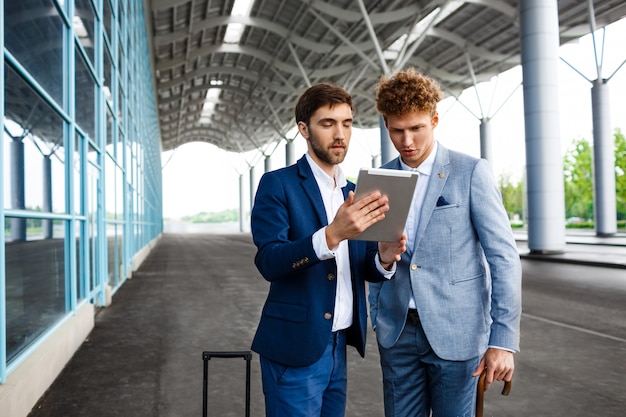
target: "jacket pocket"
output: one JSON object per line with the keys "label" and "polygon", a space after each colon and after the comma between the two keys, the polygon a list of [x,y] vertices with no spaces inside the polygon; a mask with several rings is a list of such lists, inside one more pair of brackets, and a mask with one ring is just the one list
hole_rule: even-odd
{"label": "jacket pocket", "polygon": [[293,322],[297,323],[301,323],[305,321],[307,314],[307,309],[305,306],[276,302],[268,302],[265,306],[263,313],[265,316]]}
{"label": "jacket pocket", "polygon": [[459,277],[456,279],[449,281],[449,284],[452,285],[460,284],[476,280],[477,279],[484,278],[485,274],[481,272],[481,273],[475,275],[469,276]]}

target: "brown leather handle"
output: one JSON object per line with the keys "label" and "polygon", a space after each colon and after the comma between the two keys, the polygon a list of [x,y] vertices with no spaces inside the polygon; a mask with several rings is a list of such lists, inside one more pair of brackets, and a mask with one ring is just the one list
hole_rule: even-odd
{"label": "brown leather handle", "polygon": [[[476,402],[476,417],[483,417],[484,409],[484,398],[485,384],[485,380],[487,373],[486,367],[481,374],[478,381],[477,393]],[[503,389],[501,394],[505,396],[509,395],[512,385],[512,381],[505,381]]]}

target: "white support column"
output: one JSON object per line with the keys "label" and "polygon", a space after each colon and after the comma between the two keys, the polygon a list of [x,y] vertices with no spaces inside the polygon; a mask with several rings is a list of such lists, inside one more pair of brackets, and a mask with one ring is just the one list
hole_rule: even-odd
{"label": "white support column", "polygon": [[486,159],[493,167],[493,144],[492,135],[491,120],[485,117],[481,120],[480,127],[480,146],[481,158]]}
{"label": "white support column", "polygon": [[384,120],[381,114],[379,117],[380,142],[381,152],[381,165],[386,163],[392,160],[396,155],[397,157],[397,152],[393,146],[389,137],[388,131],[384,123]]}
{"label": "white support column", "polygon": [[605,80],[597,79],[591,89],[593,124],[593,160],[595,221],[596,235],[601,236],[611,236],[617,232],[616,197],[615,167],[613,137],[611,133],[609,93],[609,87]]}
{"label": "white support column", "polygon": [[244,223],[245,215],[244,198],[243,199],[244,192],[244,183],[243,174],[239,174],[239,230],[240,232],[244,232]]}
{"label": "white support column", "polygon": [[[10,177],[11,185],[11,208],[16,209],[25,209],[25,175],[24,144],[22,138],[14,138],[11,142],[11,173]],[[11,217],[10,220],[10,237],[11,241],[26,241],[26,218]]]}
{"label": "white support column", "polygon": [[255,181],[254,170],[254,166],[250,166],[249,173],[249,186],[250,198],[249,203],[250,201],[249,207],[251,212],[254,203],[255,189]]}
{"label": "white support column", "polygon": [[[43,193],[42,210],[45,212],[53,212],[52,203],[52,163],[50,155],[43,155],[43,176],[42,181]],[[42,231],[44,239],[51,239],[53,236],[53,221],[50,219],[42,219]]]}
{"label": "white support column", "polygon": [[523,76],[525,131],[526,138],[528,217],[528,247],[532,253],[559,253],[564,251],[565,245],[564,191],[559,122],[558,90],[559,30],[557,0],[519,0],[521,49]]}
{"label": "white support column", "polygon": [[286,166],[288,166],[292,165],[296,162],[295,155],[295,151],[294,140],[287,140],[285,147],[286,161]]}
{"label": "white support column", "polygon": [[265,155],[264,162],[264,172],[269,172],[272,170],[271,163],[271,155]]}

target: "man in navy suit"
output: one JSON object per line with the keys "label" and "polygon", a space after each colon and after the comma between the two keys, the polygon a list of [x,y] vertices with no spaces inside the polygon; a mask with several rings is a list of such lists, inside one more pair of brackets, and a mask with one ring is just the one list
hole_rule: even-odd
{"label": "man in navy suit", "polygon": [[[474,415],[477,376],[486,368],[486,388],[495,380],[510,381],[514,371],[513,353],[519,350],[519,330],[521,310],[521,265],[516,245],[497,185],[488,162],[450,150],[434,139],[434,130],[439,121],[436,107],[443,95],[435,81],[410,68],[381,79],[376,91],[376,105],[383,118],[391,140],[400,155],[382,168],[418,171],[419,177],[405,229],[408,238],[406,251],[397,263],[394,278],[379,284],[370,284],[371,319],[376,332],[383,375],[385,417],[454,417]],[[382,253],[381,261],[393,261]]]}
{"label": "man in navy suit", "polygon": [[338,165],[344,160],[350,140],[353,120],[352,98],[343,88],[322,82],[307,89],[299,99],[295,111],[297,127],[306,141],[308,152],[294,165],[264,174],[259,183],[251,218],[253,240],[258,249],[255,259],[256,268],[271,285],[252,347],[260,356],[263,387],[267,417],[308,417],[315,416],[336,417],[345,416],[347,382],[346,345],[353,345],[363,357],[366,337],[367,313],[364,280],[380,281],[393,275],[381,265],[379,258],[398,259],[405,248],[406,241],[382,245],[378,254],[376,243],[348,240],[382,219],[389,208],[387,198],[376,192],[354,202],[354,184],[347,181]]}

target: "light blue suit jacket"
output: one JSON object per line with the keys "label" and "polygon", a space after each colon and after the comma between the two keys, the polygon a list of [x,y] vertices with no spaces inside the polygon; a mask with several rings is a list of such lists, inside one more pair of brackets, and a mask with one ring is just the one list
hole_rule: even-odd
{"label": "light blue suit jacket", "polygon": [[[258,249],[255,259],[255,264],[262,275],[270,284],[269,291],[252,345],[252,350],[274,361],[290,366],[309,366],[320,358],[327,346],[331,335],[337,280],[337,266],[335,259],[321,260],[317,258],[312,241],[312,235],[328,223],[323,201],[316,180],[307,161],[304,156],[294,165],[264,174],[260,181],[251,217],[251,224],[253,240]],[[352,279],[353,301],[353,325],[346,330],[347,343],[356,347],[360,355],[364,355],[367,326],[367,311],[365,285],[364,280],[379,281],[385,279],[376,268],[374,261],[377,246],[375,242],[349,241],[350,270]],[[349,181],[347,186],[343,188],[344,198],[356,187]]]}
{"label": "light blue suit jacket", "polygon": [[[435,353],[444,360],[466,360],[484,354],[488,345],[518,351],[519,347],[519,330],[521,310],[521,263],[512,232],[491,168],[486,161],[450,150],[439,144],[422,209],[416,236],[407,237],[414,240],[414,253],[403,253],[393,280],[377,284],[370,284],[371,319],[376,331],[378,341],[384,348],[390,348],[396,343],[404,327],[411,293],[414,295],[423,329]],[[398,158],[386,164],[383,168],[402,169]]]}

